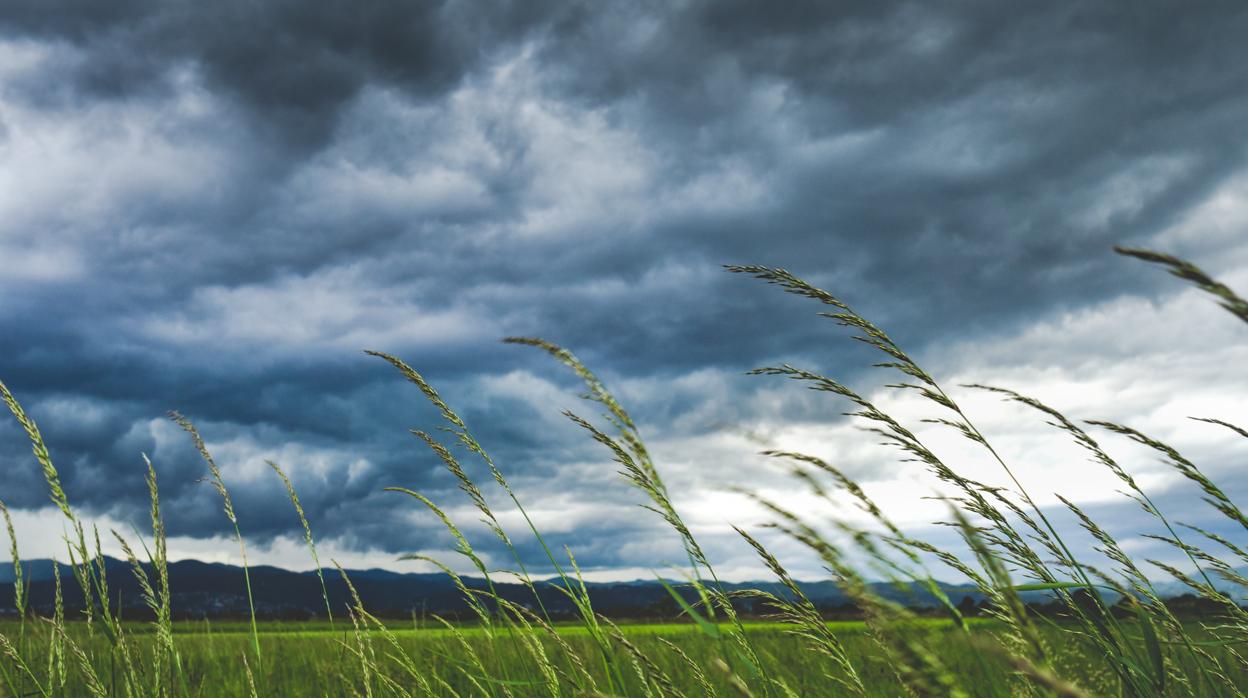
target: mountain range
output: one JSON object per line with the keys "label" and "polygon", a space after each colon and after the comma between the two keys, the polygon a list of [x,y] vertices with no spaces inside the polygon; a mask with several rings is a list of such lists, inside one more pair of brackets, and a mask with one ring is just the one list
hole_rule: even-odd
{"label": "mountain range", "polygon": [[[345,572],[372,614],[390,617],[435,614],[450,617],[465,617],[470,611],[454,581],[445,573],[403,573],[373,568]],[[184,618],[239,618],[249,613],[241,566],[185,560],[168,563],[174,615]],[[257,615],[266,618],[309,618],[324,616],[326,608],[320,581],[315,571],[298,572],[270,566],[250,567],[251,584]],[[680,610],[668,587],[676,590],[690,603],[697,595],[681,581],[655,579],[624,582],[586,582],[586,587],[596,611],[615,618],[675,617]],[[144,616],[147,611],[130,563],[107,556],[104,560],[112,603],[119,604],[125,617]],[[50,612],[55,599],[53,561],[42,560],[23,561],[23,575],[29,586],[30,606],[40,612]],[[850,597],[831,579],[799,582],[800,590],[828,615],[855,615]],[[915,609],[935,609],[939,603],[932,594],[915,586],[878,582],[870,585],[877,595]],[[553,618],[571,618],[576,610],[562,592],[555,588],[558,578],[535,582],[542,604]],[[324,570],[329,603],[336,613],[350,602],[350,592],[337,569]],[[9,564],[0,566],[0,614],[14,611],[14,568]],[[523,584],[495,581],[494,587],[505,600],[534,607],[534,596]],[[68,608],[81,608],[84,601],[69,565],[60,564],[64,602]],[[983,595],[964,585],[940,583],[941,589],[956,603],[982,603]],[[779,582],[724,583],[727,592],[757,589],[785,598],[791,595]],[[1189,590],[1176,582],[1157,585],[1163,596],[1180,596]],[[747,614],[767,611],[756,599],[740,598],[740,609]],[[1025,592],[1026,601],[1040,604],[1050,599],[1048,592]],[[463,583],[471,589],[486,589],[485,579],[464,576]]]}

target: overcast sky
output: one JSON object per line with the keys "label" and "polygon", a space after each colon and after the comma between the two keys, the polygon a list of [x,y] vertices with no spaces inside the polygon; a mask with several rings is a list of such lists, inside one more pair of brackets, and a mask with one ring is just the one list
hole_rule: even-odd
{"label": "overcast sky", "polygon": [[[266,458],[290,472],[327,559],[415,570],[395,557],[416,551],[447,556],[451,544],[431,515],[382,487],[410,486],[445,504],[497,565],[505,562],[450,477],[407,429],[439,426],[417,389],[363,348],[396,353],[424,373],[492,453],[541,527],[600,577],[642,576],[681,559],[676,540],[616,474],[609,455],[559,414],[568,407],[596,417],[569,373],[532,349],[499,344],[504,335],[539,335],[568,347],[600,373],[635,416],[683,511],[728,576],[755,576],[760,567],[728,527],[764,519],[728,489],[748,486],[815,513],[814,505],[760,449],[806,450],[844,468],[915,532],[940,537],[934,480],[838,415],[848,406],[778,379],[743,375],[754,366],[789,362],[836,376],[911,418],[940,416],[883,386],[895,380],[812,303],[722,270],[721,264],[781,265],[842,297],[883,327],[948,386],[1046,505],[1055,491],[1086,505],[1118,536],[1155,531],[1114,493],[1117,484],[1035,415],[953,386],[986,381],[1032,394],[1078,418],[1115,418],[1182,447],[1231,492],[1248,496],[1245,441],[1188,415],[1248,422],[1248,327],[1161,270],[1111,253],[1114,243],[1153,247],[1189,258],[1240,290],[1248,290],[1248,12],[1242,3],[927,3],[557,2],[197,2],[8,0],[0,5],[0,375],[42,428],[73,505],[107,526],[142,525],[147,505],[142,452],[156,464],[174,555],[237,562],[218,501],[187,438],[163,416],[173,408],[195,420],[222,466],[255,560],[306,569],[298,522]],[[14,508],[25,557],[60,555],[61,525],[20,428],[0,421],[0,497]],[[1175,518],[1218,528],[1192,489],[1151,456],[1107,435],[1104,441]],[[954,434],[924,427],[936,448],[971,476],[1003,485],[1002,474]],[[798,551],[778,543],[800,573],[818,572]],[[519,523],[492,486],[485,490],[509,524]],[[481,463],[464,457],[472,474],[487,482]],[[1138,538],[1128,547],[1167,556]]]}

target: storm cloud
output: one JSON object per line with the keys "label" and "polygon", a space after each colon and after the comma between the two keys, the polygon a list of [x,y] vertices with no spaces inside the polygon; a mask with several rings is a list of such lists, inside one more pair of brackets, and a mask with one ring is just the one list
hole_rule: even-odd
{"label": "storm cloud", "polygon": [[[228,528],[189,440],[162,415],[174,408],[196,421],[225,471],[247,536],[276,550],[300,531],[266,458],[289,470],[318,535],[340,551],[386,562],[399,552],[447,547],[433,520],[383,488],[395,484],[426,491],[469,522],[475,517],[433,455],[406,431],[439,424],[417,390],[362,348],[399,354],[432,380],[504,468],[541,525],[574,548],[587,568],[619,570],[661,565],[660,522],[643,518],[607,455],[559,414],[566,407],[588,412],[574,380],[538,353],[497,343],[505,335],[540,335],[572,349],[621,393],[715,550],[732,557],[729,486],[787,487],[754,453],[764,446],[827,448],[868,484],[912,482],[916,498],[930,492],[895,455],[874,448],[838,416],[845,406],[782,383],[740,375],[756,365],[788,361],[812,366],[874,391],[889,379],[865,370],[873,360],[802,302],[721,269],[736,262],[783,266],[840,295],[948,376],[1031,388],[1082,417],[1141,418],[1181,442],[1242,464],[1245,451],[1185,425],[1185,390],[1233,418],[1243,410],[1244,330],[1158,272],[1111,254],[1112,244],[1164,246],[1232,281],[1248,282],[1248,141],[1248,12],[1239,3],[1025,4],[642,2],[603,7],[563,2],[136,2],[11,2],[0,6],[0,376],[40,423],[73,502],[88,513],[124,522],[146,511],[141,452],[156,462],[170,527],[188,555]],[[47,493],[17,424],[0,424],[0,498],[37,519]],[[995,425],[1021,447],[1045,432],[1010,419]],[[1200,357],[1216,346],[1221,374]],[[1155,469],[1163,493],[1180,486]]]}

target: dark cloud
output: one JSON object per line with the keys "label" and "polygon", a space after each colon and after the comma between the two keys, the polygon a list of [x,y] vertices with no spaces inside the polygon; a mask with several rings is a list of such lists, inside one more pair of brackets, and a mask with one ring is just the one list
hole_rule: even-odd
{"label": "dark cloud", "polygon": [[[581,3],[15,2],[0,7],[0,37],[14,67],[0,73],[0,130],[18,203],[0,226],[0,252],[16,260],[0,277],[0,374],[42,423],[72,497],[93,512],[142,513],[141,451],[157,460],[173,533],[202,536],[226,530],[196,455],[160,415],[180,408],[236,461],[243,526],[261,540],[297,530],[262,459],[283,454],[321,535],[396,552],[412,543],[411,521],[380,488],[398,483],[452,496],[455,485],[405,429],[436,425],[436,416],[390,368],[357,352],[368,347],[402,353],[438,384],[532,494],[580,463],[601,464],[576,485],[614,505],[628,500],[591,443],[550,416],[571,403],[574,383],[550,403],[484,388],[516,371],[556,376],[545,357],[493,342],[505,334],[541,334],[571,347],[615,384],[681,380],[704,368],[736,374],[761,362],[805,360],[852,379],[872,357],[842,341],[811,306],[720,270],[724,262],[785,265],[842,295],[914,350],[1018,327],[1127,292],[1156,293],[1163,279],[1108,253],[1112,243],[1142,243],[1173,225],[1245,166],[1241,124],[1248,120],[1248,11],[1233,3],[1007,6],[934,6],[923,3],[635,3],[600,9]],[[679,421],[708,400],[687,389],[638,395],[637,412],[663,439],[759,418],[753,378],[727,382],[704,424]],[[16,428],[1,427],[5,499],[19,507],[38,507],[45,498]],[[587,566],[640,563],[615,552],[609,518],[568,535],[596,551]],[[830,419],[839,406],[800,399],[775,408],[796,422]],[[1219,253],[1193,242],[1189,253]]]}
{"label": "dark cloud", "polygon": [[[67,71],[78,100],[123,99],[168,88],[170,68],[186,66],[201,72],[212,89],[236,100],[255,113],[249,125],[293,145],[317,147],[331,134],[338,111],[368,83],[392,84],[421,97],[434,98],[457,83],[464,74],[523,36],[543,11],[543,3],[490,2],[474,7],[448,2],[322,3],[279,2],[167,3],[139,0],[96,7],[89,3],[16,2],[7,6],[0,20],[10,36],[69,42],[82,53]],[[54,83],[42,86],[26,84],[27,88],[61,89]]]}

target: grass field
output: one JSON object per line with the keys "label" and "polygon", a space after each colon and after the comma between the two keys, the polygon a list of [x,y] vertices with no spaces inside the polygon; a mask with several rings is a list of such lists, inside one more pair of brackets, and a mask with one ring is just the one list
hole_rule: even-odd
{"label": "grass field", "polygon": [[[399,663],[377,662],[382,674],[365,675],[355,653],[360,648],[354,632],[333,629],[325,622],[262,623],[258,625],[264,664],[250,667],[261,695],[316,695],[351,696],[366,693],[365,681],[374,694],[389,694],[388,686],[412,682]],[[482,686],[518,693],[549,693],[545,684],[532,678],[530,654],[514,642],[491,640],[481,628],[406,627],[394,622],[390,639],[375,631],[362,633],[364,651],[380,656],[394,650],[391,638],[414,660],[419,672],[433,680],[440,678],[463,696],[480,693],[468,676],[476,676]],[[236,669],[253,642],[249,623],[175,622],[174,626],[189,694],[206,697],[247,695],[250,690],[245,673]],[[623,624],[622,635],[655,663],[655,670],[666,675],[680,695],[705,695],[707,691],[685,662],[666,643],[673,643],[705,671],[703,677],[714,694],[739,695],[728,673],[716,669],[716,660],[724,651],[721,642],[701,634],[695,624]],[[827,695],[828,658],[806,651],[804,641],[788,632],[785,624],[754,622],[744,625],[771,675],[800,695]],[[1013,675],[1006,663],[984,656],[951,621],[923,620],[914,628],[940,649],[942,662],[971,688],[971,695],[997,695],[990,687],[1009,685]],[[848,655],[859,666],[869,696],[902,696],[904,688],[864,622],[845,621],[828,624],[843,640]],[[1112,670],[1082,643],[1058,651],[1053,660],[1064,676],[1077,678],[1079,684],[1098,694],[1113,694],[1116,686]],[[82,622],[72,624],[70,635],[97,664],[99,680],[110,694],[122,694],[123,671],[108,661],[111,643],[99,633],[93,638]],[[559,635],[577,653],[592,654],[592,639],[582,626],[558,627]],[[495,682],[486,680],[462,661],[466,643],[478,653]],[[32,631],[24,656],[46,655],[47,631]],[[139,647],[156,641],[152,626],[136,625],[126,629]],[[71,673],[64,689],[70,695],[90,693],[82,678]],[[972,622],[976,632],[989,639],[1001,627],[997,622]],[[550,638],[542,641],[548,655],[557,659],[562,648]],[[622,693],[644,695],[640,680],[632,680]],[[608,683],[604,672],[587,667],[598,685]],[[18,630],[14,623],[3,623],[0,631],[13,638]],[[1064,631],[1054,628],[1046,632],[1055,641]],[[576,669],[565,661],[560,668],[570,676]],[[1194,635],[1205,635],[1197,626],[1190,627]],[[1248,672],[1236,676],[1248,682]]]}
{"label": "grass field", "polygon": [[[820,304],[828,316],[884,356],[880,368],[903,376],[892,388],[921,395],[934,411],[928,422],[946,426],[980,447],[999,465],[1007,488],[970,481],[926,446],[909,428],[834,378],[786,365],[759,369],[756,374],[784,377],[846,403],[875,440],[891,445],[950,487],[948,525],[960,535],[960,549],[943,549],[899,529],[859,486],[830,464],[802,453],[767,452],[789,464],[797,484],[828,503],[826,513],[794,513],[786,502],[754,497],[773,516],[775,529],[802,545],[861,611],[862,623],[827,623],[778,558],[746,530],[737,530],[786,591],[726,591],[695,536],[683,522],[632,418],[593,373],[566,350],[538,339],[507,340],[545,351],[580,376],[596,411],[606,411],[604,427],[570,413],[568,417],[613,455],[624,477],[684,543],[690,582],[685,594],[671,590],[686,623],[618,626],[595,611],[571,550],[552,551],[496,463],[461,418],[419,372],[395,356],[372,352],[418,388],[442,414],[442,432],[415,432],[438,456],[515,563],[511,570],[488,569],[468,539],[437,503],[417,492],[395,487],[450,531],[462,564],[485,582],[485,590],[468,588],[450,567],[442,567],[460,587],[476,621],[466,624],[381,621],[353,589],[353,602],[334,609],[325,593],[326,624],[257,623],[254,609],[245,623],[175,623],[170,598],[165,532],[155,466],[148,462],[151,538],[140,543],[114,533],[130,560],[153,622],[123,621],[113,605],[98,532],[76,516],[37,426],[2,382],[1,397],[27,434],[55,504],[65,516],[73,583],[89,601],[81,612],[67,612],[59,602],[48,618],[27,609],[18,542],[9,523],[19,620],[0,622],[0,692],[6,695],[177,696],[304,695],[399,696],[809,696],[813,695],[924,696],[1242,696],[1248,681],[1248,613],[1213,582],[1246,590],[1248,516],[1197,465],[1169,446],[1125,425],[1100,421],[1074,422],[1052,407],[1005,389],[972,385],[1033,409],[1121,481],[1121,489],[1168,533],[1159,539],[1187,561],[1180,567],[1136,559],[1073,502],[1065,504],[1101,553],[1095,560],[1080,559],[980,430],[949,394],[884,332],[836,297],[779,269],[731,267]],[[1201,493],[1199,506],[1210,506],[1239,532],[1230,538],[1171,519],[1097,441],[1104,434],[1150,448]],[[494,592],[494,578],[517,578],[534,590],[528,567],[539,565],[576,609],[577,623],[555,625],[540,603],[515,603]],[[1183,260],[1140,250],[1119,251],[1163,266],[1217,298],[1234,317],[1248,324],[1248,302]],[[245,543],[220,469],[191,421],[173,414],[200,452],[243,561],[242,589],[252,598]],[[868,582],[880,577],[927,591],[943,605],[944,620],[925,618],[876,594]],[[1182,622],[1159,596],[1153,581],[1159,573],[1180,581],[1211,610],[1203,623]],[[988,620],[967,617],[936,582],[953,575],[978,591]],[[840,505],[831,493],[847,497],[874,519],[868,528],[829,518]],[[1064,620],[1053,622],[1022,603],[1025,591],[1050,593]],[[290,482],[275,463],[304,530],[310,557],[321,570],[312,530]],[[506,532],[489,502],[501,500],[519,511],[528,528]],[[773,624],[742,619],[737,603],[744,594],[772,611]],[[479,459],[493,478],[484,489],[466,475],[459,458]],[[526,563],[513,541],[522,536],[539,544],[545,559]],[[1248,429],[1210,417],[1211,423],[1248,439]],[[866,558],[875,563],[870,578],[850,561]]]}

